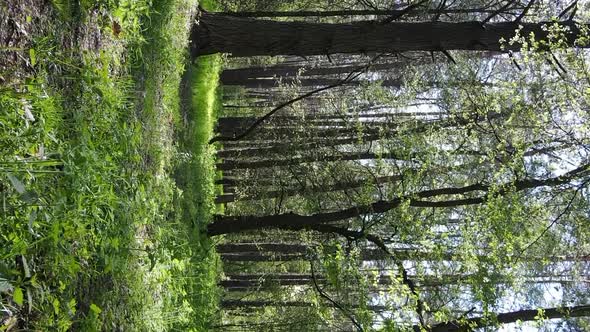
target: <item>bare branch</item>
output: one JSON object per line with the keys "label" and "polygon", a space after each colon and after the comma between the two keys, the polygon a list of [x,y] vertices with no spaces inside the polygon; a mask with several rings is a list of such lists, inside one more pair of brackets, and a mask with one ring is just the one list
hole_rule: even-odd
{"label": "bare branch", "polygon": [[514,66],[520,71],[522,71],[522,69],[521,67],[516,60],[512,51],[509,51],[508,54]]}
{"label": "bare branch", "polygon": [[577,9],[578,0],[575,0],[561,12],[558,16],[559,19],[563,19],[567,13],[571,10],[573,10],[568,18],[568,22],[569,21],[573,20],[574,15],[575,16]]}
{"label": "bare branch", "polygon": [[387,24],[392,22],[400,18],[405,15],[409,12],[421,6],[429,0],[423,0],[408,6],[399,12],[385,19],[380,23],[383,24]]}
{"label": "bare branch", "polygon": [[451,62],[456,65],[457,63],[451,55],[449,51],[445,50],[441,50],[441,54],[442,52],[447,58]]}
{"label": "bare branch", "polygon": [[501,13],[509,7],[516,1],[514,0],[510,1],[509,0],[506,4],[490,15],[481,22],[482,26],[488,22],[496,16]]}
{"label": "bare branch", "polygon": [[437,11],[433,18],[432,17],[432,21],[438,21],[440,16],[444,9],[446,5],[446,0],[443,0],[437,8],[436,11]]}
{"label": "bare branch", "polygon": [[575,190],[573,195],[561,213],[555,217],[553,221],[530,243],[523,249],[517,257],[515,261],[518,261],[528,249],[538,242],[549,230],[551,228],[560,221],[563,216],[569,213],[571,207],[577,195],[580,191],[590,180],[586,180]]}
{"label": "bare branch", "polygon": [[318,293],[321,297],[327,300],[336,308],[341,311],[344,315],[348,317],[351,322],[355,325],[358,331],[363,332],[364,330],[361,324],[356,320],[351,312],[342,306],[327,295],[319,286],[316,279],[314,265],[312,260],[310,260],[310,269],[313,283],[314,287]]}
{"label": "bare branch", "polygon": [[560,62],[555,55],[551,52],[550,53],[552,58],[555,63],[564,74],[567,74],[567,70],[565,68]]}
{"label": "bare branch", "polygon": [[516,21],[513,21],[517,23],[521,21],[530,9],[535,2],[535,0],[531,0],[526,6],[521,13],[515,20]]}

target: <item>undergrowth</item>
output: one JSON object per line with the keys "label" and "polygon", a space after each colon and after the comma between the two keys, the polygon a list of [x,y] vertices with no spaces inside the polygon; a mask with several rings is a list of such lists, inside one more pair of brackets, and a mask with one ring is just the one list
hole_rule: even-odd
{"label": "undergrowth", "polygon": [[[211,76],[194,79],[200,84],[194,95],[204,95],[207,103],[193,102],[199,115],[190,115],[184,124],[180,106],[180,81],[186,65],[187,35],[197,0],[79,1],[55,0],[53,16],[49,18],[43,34],[35,36],[28,50],[14,50],[29,61],[26,75],[16,78],[8,85],[0,87],[0,174],[0,293],[1,327],[37,330],[95,330],[122,331],[203,330],[210,322],[216,306],[217,258],[201,231],[212,215],[213,166],[208,148],[186,150],[186,146],[204,146],[212,126],[216,73],[221,65],[217,58],[206,71]],[[101,38],[97,46],[90,48],[80,35],[81,31]],[[180,146],[174,140],[182,138]]]}

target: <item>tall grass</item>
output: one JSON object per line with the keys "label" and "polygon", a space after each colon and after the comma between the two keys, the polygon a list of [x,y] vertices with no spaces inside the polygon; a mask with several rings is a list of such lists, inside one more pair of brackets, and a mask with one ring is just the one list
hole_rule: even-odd
{"label": "tall grass", "polygon": [[213,159],[214,149],[207,143],[212,136],[216,112],[219,106],[217,84],[222,61],[219,56],[200,57],[194,65],[190,67],[185,75],[187,82],[188,90],[186,104],[186,121],[184,129],[179,135],[179,148],[186,156],[185,162],[179,165],[177,169],[177,176],[179,186],[183,191],[180,203],[183,214],[182,219],[189,222],[186,229],[193,252],[191,262],[195,278],[187,281],[187,287],[191,289],[191,295],[188,300],[194,308],[198,308],[194,313],[193,327],[200,331],[208,330],[218,312],[219,295],[216,290],[220,271],[220,264],[219,257],[215,254],[213,245],[204,233],[205,227],[210,220],[215,208],[213,201],[215,193],[213,182],[215,174],[215,167]]}

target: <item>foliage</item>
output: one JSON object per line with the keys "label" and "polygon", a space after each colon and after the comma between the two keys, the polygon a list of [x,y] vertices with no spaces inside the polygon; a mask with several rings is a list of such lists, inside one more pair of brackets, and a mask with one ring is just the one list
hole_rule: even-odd
{"label": "foliage", "polygon": [[[280,310],[296,312],[317,310],[319,318],[313,329],[361,330],[359,322],[368,330],[427,330],[431,327],[482,325],[497,327],[502,313],[519,309],[587,303],[587,287],[579,276],[587,272],[587,233],[579,228],[588,218],[588,106],[587,31],[582,24],[579,39],[573,43],[563,25],[547,23],[548,39],[539,43],[534,36],[519,36],[506,42],[523,46],[521,52],[503,54],[454,51],[438,58],[436,54],[383,54],[378,64],[399,63],[388,72],[371,71],[356,82],[275,114],[246,139],[220,147],[218,165],[228,173],[226,216],[216,216],[226,233],[237,233],[248,222],[256,233],[226,235],[225,241],[260,243],[306,244],[309,252],[300,256],[284,251],[276,252],[275,263],[254,261],[233,262],[236,257],[225,254],[228,285],[247,274],[249,278],[275,278],[275,286],[287,278],[282,287],[267,287],[268,281],[237,293],[228,286],[225,298],[282,299],[264,308],[227,308],[225,322],[237,321],[248,327],[248,311],[274,313]],[[244,123],[252,123],[277,101],[306,93],[305,73],[320,68],[341,68],[367,59],[357,55],[338,57],[331,55],[300,60],[288,56],[251,69],[239,96],[221,114],[219,130],[229,132]],[[499,2],[491,5],[493,14],[476,14],[497,21],[521,14],[532,22],[550,15],[551,5],[543,2],[526,13],[527,2],[518,3],[497,18]],[[281,10],[278,5],[269,9],[263,2],[243,2],[243,10]],[[311,268],[293,261],[313,261],[320,288],[307,275]],[[299,68],[294,78],[272,76],[287,68]],[[268,91],[249,83],[256,80],[276,83]],[[271,258],[273,254],[266,249],[242,254]],[[230,65],[240,68],[255,62],[232,58]],[[379,84],[394,77],[404,83],[388,88]],[[378,248],[385,257],[365,258]],[[553,326],[537,314],[538,325]],[[342,73],[323,76],[333,79],[342,78]],[[447,14],[443,21],[458,18]]]}

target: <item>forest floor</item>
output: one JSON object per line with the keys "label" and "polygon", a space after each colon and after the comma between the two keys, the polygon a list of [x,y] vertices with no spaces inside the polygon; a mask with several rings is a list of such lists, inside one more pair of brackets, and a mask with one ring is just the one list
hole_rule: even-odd
{"label": "forest floor", "polygon": [[201,234],[213,211],[214,171],[212,152],[207,143],[213,128],[217,97],[216,88],[221,62],[219,57],[201,58],[194,66],[186,68],[188,30],[197,7],[197,0],[142,0],[129,2],[52,0],[50,5],[45,0],[7,0],[0,5],[0,177],[0,330],[89,331],[95,330],[126,331],[205,330],[217,308],[217,283],[220,262],[207,237]]}

